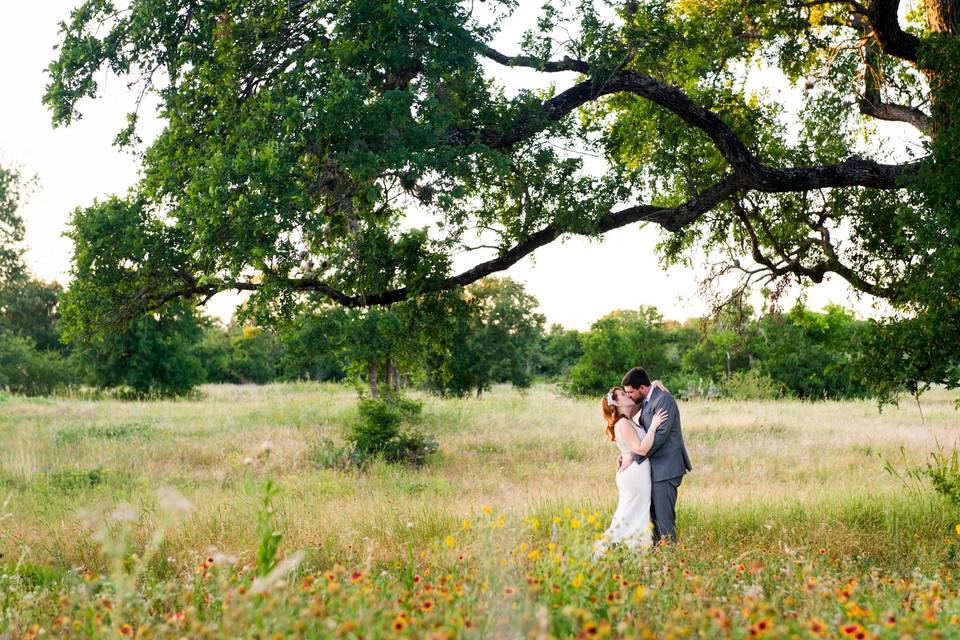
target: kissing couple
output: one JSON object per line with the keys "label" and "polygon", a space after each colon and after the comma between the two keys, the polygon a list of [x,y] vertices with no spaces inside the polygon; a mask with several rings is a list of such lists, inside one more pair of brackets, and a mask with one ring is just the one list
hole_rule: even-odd
{"label": "kissing couple", "polygon": [[602,401],[601,408],[606,425],[605,433],[618,447],[616,483],[618,490],[618,503],[610,526],[595,546],[594,557],[601,557],[613,543],[622,543],[632,550],[657,544],[671,544],[676,542],[675,512],[678,490],[684,475],[693,470],[683,440],[679,410],[673,397],[659,380],[652,382],[643,368],[635,367],[625,374],[620,386],[611,388]]}

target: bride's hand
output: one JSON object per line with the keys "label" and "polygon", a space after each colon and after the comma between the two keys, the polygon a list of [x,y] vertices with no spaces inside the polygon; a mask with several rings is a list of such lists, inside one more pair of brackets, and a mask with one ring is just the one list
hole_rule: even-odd
{"label": "bride's hand", "polygon": [[667,420],[668,416],[666,409],[661,409],[655,413],[651,421],[651,430],[656,430],[660,426]]}
{"label": "bride's hand", "polygon": [[650,386],[658,388],[667,393],[671,393],[670,392],[665,386],[662,382],[661,380],[657,379],[652,382]]}

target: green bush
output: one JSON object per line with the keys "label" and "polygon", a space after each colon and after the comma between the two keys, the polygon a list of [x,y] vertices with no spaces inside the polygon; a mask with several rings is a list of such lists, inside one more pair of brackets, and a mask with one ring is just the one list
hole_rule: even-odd
{"label": "green bush", "polygon": [[723,383],[723,391],[726,396],[735,400],[774,400],[784,396],[784,388],[780,383],[768,376],[756,370],[735,372],[730,378]]}
{"label": "green bush", "polygon": [[426,463],[428,457],[439,449],[439,445],[433,437],[414,430],[409,430],[399,434],[388,442],[382,451],[386,462],[407,464],[418,467]]}
{"label": "green bush", "polygon": [[681,374],[677,374],[665,381],[666,386],[673,391],[676,397],[683,400],[702,399],[715,399],[721,396],[723,390],[710,379],[699,376]]}
{"label": "green bush", "polygon": [[960,456],[957,449],[953,448],[948,454],[942,448],[931,454],[924,472],[931,482],[936,493],[950,501],[954,505],[960,508]]}
{"label": "green bush", "polygon": [[[387,462],[411,464],[417,466],[424,464],[428,456],[439,449],[434,439],[412,429],[402,430],[403,422],[412,422],[418,419],[422,408],[421,403],[401,396],[393,396],[388,399],[362,399],[359,405],[359,420],[354,423],[347,438],[353,449],[347,456],[363,461],[371,457],[382,456]],[[338,452],[334,447],[329,454],[334,461],[344,456],[343,452]]]}
{"label": "green bush", "polygon": [[47,395],[77,380],[72,362],[55,352],[38,351],[30,339],[11,334],[0,328],[0,387],[11,392],[32,396]]}
{"label": "green bush", "polygon": [[362,466],[365,459],[354,446],[343,446],[339,445],[329,438],[324,436],[319,436],[309,447],[307,456],[309,461],[316,467],[322,469],[332,469],[342,471],[346,471],[352,468],[358,468]]}

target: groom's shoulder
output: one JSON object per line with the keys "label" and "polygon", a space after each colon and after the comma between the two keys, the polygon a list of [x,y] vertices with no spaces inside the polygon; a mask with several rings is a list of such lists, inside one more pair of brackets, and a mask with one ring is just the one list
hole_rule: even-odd
{"label": "groom's shoulder", "polygon": [[668,392],[661,390],[658,392],[651,402],[656,405],[667,406],[676,406],[677,404],[675,398]]}

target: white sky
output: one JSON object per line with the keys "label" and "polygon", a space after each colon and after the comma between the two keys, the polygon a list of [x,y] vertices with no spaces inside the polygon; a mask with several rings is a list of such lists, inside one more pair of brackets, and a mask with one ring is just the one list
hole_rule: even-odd
{"label": "white sky", "polygon": [[[72,244],[63,234],[71,211],[111,194],[122,194],[135,183],[138,169],[136,158],[111,146],[135,97],[118,78],[104,75],[100,80],[102,98],[81,103],[83,118],[66,128],[52,129],[50,114],[40,102],[47,80],[45,68],[53,58],[58,25],[81,0],[44,0],[35,3],[0,0],[0,61],[4,94],[0,100],[0,163],[20,165],[26,173],[38,176],[40,186],[21,211],[27,226],[27,264],[38,277],[67,284]],[[633,226],[613,231],[599,241],[576,237],[544,247],[503,274],[522,282],[539,301],[547,320],[582,330],[611,310],[648,304],[658,307],[665,317],[680,320],[705,313],[707,305],[698,295],[698,278],[704,274],[685,268],[661,269],[653,250],[663,232],[654,225],[643,228]],[[872,315],[869,301],[858,301],[839,278],[808,289],[807,304],[816,310],[831,301],[855,308],[862,315]],[[511,29],[493,43],[506,52],[518,52],[519,34],[529,21],[510,19]],[[208,312],[227,320],[239,298],[226,292],[208,302]],[[537,81],[534,72],[514,71],[508,86],[529,86]],[[147,141],[161,124],[149,121],[150,107],[140,108],[146,127],[139,133]],[[562,88],[573,76],[553,76],[545,79]]]}

